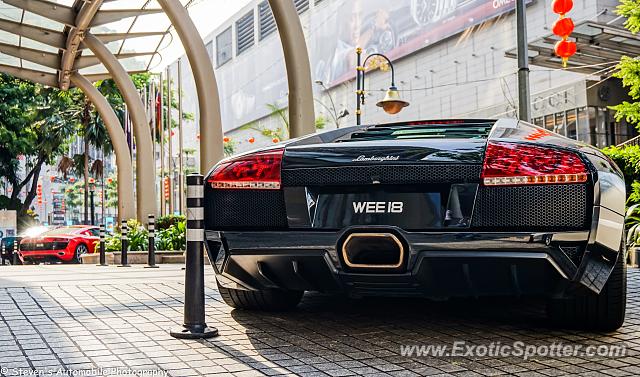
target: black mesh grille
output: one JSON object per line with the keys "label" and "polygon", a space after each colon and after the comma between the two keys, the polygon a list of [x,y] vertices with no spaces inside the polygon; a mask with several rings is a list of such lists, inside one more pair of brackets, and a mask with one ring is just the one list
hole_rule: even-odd
{"label": "black mesh grille", "polygon": [[471,227],[496,230],[577,230],[588,229],[590,221],[589,204],[590,196],[588,186],[583,184],[568,185],[527,186],[521,187],[480,187],[478,193]]}
{"label": "black mesh grille", "polygon": [[275,229],[288,227],[283,192],[279,190],[217,190],[207,187],[205,191],[205,221],[207,230],[220,230],[228,228]]}
{"label": "black mesh grille", "polygon": [[417,184],[426,183],[479,182],[482,165],[393,165],[388,166],[339,167],[331,168],[311,168],[283,170],[282,175],[283,185],[287,187],[297,186],[332,185],[350,185],[371,184],[375,181],[385,184]]}

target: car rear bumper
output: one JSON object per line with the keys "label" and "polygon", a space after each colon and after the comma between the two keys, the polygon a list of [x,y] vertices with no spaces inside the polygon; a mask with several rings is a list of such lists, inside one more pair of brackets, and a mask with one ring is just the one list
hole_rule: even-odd
{"label": "car rear bumper", "polygon": [[[595,244],[589,245],[589,231],[545,233],[440,232],[436,233],[406,232],[394,227],[379,228],[352,228],[337,232],[298,231],[278,232],[226,232],[206,231],[207,249],[221,284],[229,288],[252,290],[275,288],[283,289],[344,292],[354,296],[377,295],[443,297],[501,295],[528,295],[561,296],[568,291],[583,287],[599,292],[608,278],[619,252]],[[406,255],[401,269],[396,271],[356,270],[348,268],[342,254],[342,243],[349,233],[383,231],[393,233],[406,245]]]}
{"label": "car rear bumper", "polygon": [[39,250],[35,251],[20,251],[19,256],[22,261],[29,260],[55,260],[68,261],[72,259],[73,255],[64,250]]}

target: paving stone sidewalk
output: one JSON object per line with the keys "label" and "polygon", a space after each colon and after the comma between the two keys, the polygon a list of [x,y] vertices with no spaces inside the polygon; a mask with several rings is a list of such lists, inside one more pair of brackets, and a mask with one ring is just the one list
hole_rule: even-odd
{"label": "paving stone sidewalk", "polygon": [[[284,375],[323,376],[403,376],[436,375],[474,376],[485,375],[553,376],[562,375],[601,376],[640,375],[640,320],[638,312],[640,270],[629,269],[629,299],[626,325],[616,333],[598,334],[554,329],[548,326],[541,303],[527,300],[457,300],[438,302],[410,299],[373,299],[353,300],[309,293],[297,311],[286,313],[260,313],[233,311],[223,303],[216,289],[212,273],[207,273],[207,323],[220,329],[219,338],[203,341],[184,341],[171,338],[166,331],[178,325],[182,320],[183,272],[179,266],[164,265],[159,269],[51,265],[47,266],[0,267],[0,376],[36,375],[45,376],[99,376],[122,375],[157,376],[201,376],[224,375],[243,376]],[[401,356],[401,346],[430,345],[452,347],[462,341],[476,350],[488,349],[492,344],[511,345],[518,341],[529,346],[559,344],[571,346],[606,345],[626,346],[626,355],[617,357],[587,356],[556,357],[477,356]]]}

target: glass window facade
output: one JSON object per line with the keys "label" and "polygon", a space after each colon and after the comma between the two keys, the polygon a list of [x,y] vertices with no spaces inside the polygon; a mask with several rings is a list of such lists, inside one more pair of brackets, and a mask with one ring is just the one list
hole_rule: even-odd
{"label": "glass window facade", "polygon": [[587,106],[547,115],[534,118],[532,122],[536,125],[564,136],[601,148],[612,145],[618,145],[638,135],[638,133],[633,126],[629,125],[624,121],[617,122],[614,117],[614,112],[605,107]]}
{"label": "glass window facade", "polygon": [[230,26],[226,30],[219,34],[216,38],[216,56],[217,66],[219,67],[231,60],[232,56],[232,30]]}

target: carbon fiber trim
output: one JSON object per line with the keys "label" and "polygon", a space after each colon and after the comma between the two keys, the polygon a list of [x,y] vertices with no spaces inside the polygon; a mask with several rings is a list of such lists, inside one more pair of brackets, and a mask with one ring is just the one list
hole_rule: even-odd
{"label": "carbon fiber trim", "polygon": [[556,185],[493,187],[480,186],[478,192],[472,220],[472,228],[512,231],[522,231],[581,230],[588,229],[590,224],[590,193],[587,184],[567,184],[563,185]]}
{"label": "carbon fiber trim", "polygon": [[332,167],[320,168],[288,169],[282,170],[282,182],[284,187],[303,186],[348,185],[364,185],[371,184],[375,181],[384,184],[411,184],[434,183],[455,183],[479,182],[482,166],[466,164],[467,165],[385,165],[363,166]]}
{"label": "carbon fiber trim", "polygon": [[215,190],[208,186],[205,190],[205,225],[207,230],[234,229],[280,229],[287,228],[287,219],[284,198],[284,193],[280,190],[235,190],[221,189]]}

